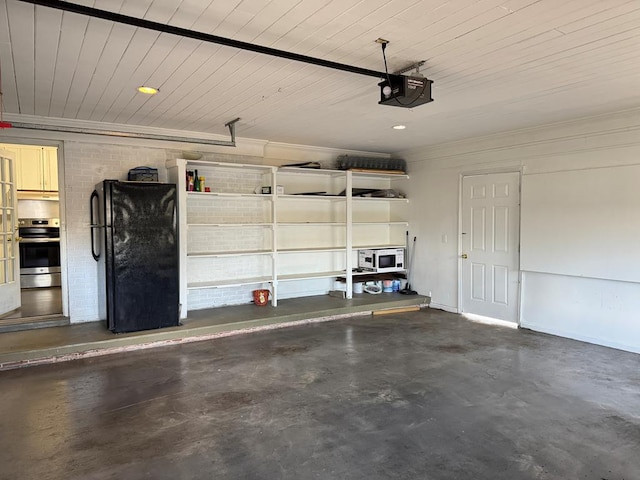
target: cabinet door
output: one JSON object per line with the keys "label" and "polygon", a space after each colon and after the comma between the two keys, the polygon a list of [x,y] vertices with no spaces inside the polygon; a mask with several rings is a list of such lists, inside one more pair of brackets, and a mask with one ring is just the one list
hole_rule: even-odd
{"label": "cabinet door", "polygon": [[17,165],[17,188],[20,190],[43,190],[42,147],[36,147],[22,146],[18,148]]}
{"label": "cabinet door", "polygon": [[0,144],[0,149],[8,151],[14,154],[14,163],[15,177],[14,182],[15,180],[17,191],[22,189],[21,185],[22,177],[20,167],[20,149],[17,145],[7,144]]}
{"label": "cabinet door", "polygon": [[43,190],[50,191],[58,191],[58,176],[57,153],[57,149],[53,148],[43,148]]}

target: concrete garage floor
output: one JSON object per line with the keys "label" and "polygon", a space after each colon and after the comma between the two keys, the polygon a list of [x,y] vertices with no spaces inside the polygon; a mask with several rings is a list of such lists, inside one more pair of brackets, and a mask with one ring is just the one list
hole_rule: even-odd
{"label": "concrete garage floor", "polygon": [[0,372],[0,477],[10,479],[410,479],[560,479],[628,480],[640,478],[640,359],[638,355],[531,332],[469,322],[459,316],[425,308],[414,313],[350,318],[173,346]]}
{"label": "concrete garage floor", "polygon": [[0,370],[107,354],[119,354],[125,351],[177,343],[183,343],[254,330],[289,327],[296,324],[321,321],[341,317],[366,314],[394,309],[418,308],[429,303],[429,297],[418,295],[403,295],[396,292],[377,295],[354,295],[353,299],[345,299],[322,295],[282,300],[277,308],[247,304],[192,311],[180,326],[118,334],[113,334],[108,330],[104,321],[83,323],[24,331],[12,331],[0,334]]}

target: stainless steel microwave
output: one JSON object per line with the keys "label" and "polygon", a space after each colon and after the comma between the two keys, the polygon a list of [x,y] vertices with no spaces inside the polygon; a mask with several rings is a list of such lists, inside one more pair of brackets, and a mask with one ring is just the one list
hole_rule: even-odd
{"label": "stainless steel microwave", "polygon": [[381,273],[388,272],[392,272],[405,270],[405,258],[404,248],[383,248],[379,249],[367,249],[359,250],[358,255],[358,267],[363,270]]}

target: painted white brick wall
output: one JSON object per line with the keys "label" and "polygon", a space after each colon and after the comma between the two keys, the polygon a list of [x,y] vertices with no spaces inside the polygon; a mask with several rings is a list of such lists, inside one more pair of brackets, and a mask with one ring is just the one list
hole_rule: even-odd
{"label": "painted white brick wall", "polygon": [[225,223],[229,224],[252,223],[264,223],[270,221],[270,217],[269,202],[262,196],[233,198],[198,195],[199,196],[191,195],[189,198],[187,216],[189,223]]}
{"label": "painted white brick wall", "polygon": [[187,301],[189,306],[189,310],[199,310],[209,308],[250,303],[253,301],[252,290],[259,288],[269,288],[268,284],[261,285],[252,285],[214,289],[198,290],[189,290],[187,297]]}
{"label": "painted white brick wall", "polygon": [[[66,140],[64,144],[64,163],[65,175],[64,188],[65,230],[67,249],[67,267],[69,286],[69,314],[72,324],[100,320],[98,303],[99,299],[97,265],[91,256],[89,200],[95,185],[105,179],[125,180],[129,169],[141,166],[158,168],[160,182],[167,182],[165,160],[183,157],[181,150],[130,145],[97,144],[86,141]],[[267,223],[271,221],[270,202],[263,197],[241,199],[205,198],[190,202],[188,214],[190,222],[217,223]],[[189,233],[189,251],[207,251],[213,237],[216,250],[259,250],[271,248],[271,228],[255,226],[250,228],[222,227],[191,227]],[[271,274],[271,259],[269,255],[250,257],[229,257],[205,259],[189,266],[189,282]],[[256,187],[270,184],[269,173],[256,170],[219,169],[199,168],[199,175],[206,176],[206,184],[213,192],[254,193]],[[268,284],[188,291],[189,310],[247,303],[252,302],[252,291],[257,288],[267,288]],[[303,147],[296,147],[293,157],[282,161],[257,156],[228,153],[203,153],[201,160],[231,163],[254,164],[278,164],[306,160]],[[283,282],[280,287],[281,298],[285,298],[326,293],[332,282],[328,279],[303,282]]]}
{"label": "painted white brick wall", "polygon": [[[234,153],[222,153],[218,152],[214,153],[208,152],[197,152],[202,156],[199,160],[206,161],[212,161],[226,163],[251,164],[262,165],[264,162],[264,158],[258,156]],[[170,149],[163,149],[166,155],[166,159],[170,160],[176,158],[184,158],[182,150]]]}
{"label": "painted white brick wall", "polygon": [[[254,170],[241,170],[234,168],[204,168],[198,165],[198,175],[206,177],[206,184],[214,192],[251,194],[256,196],[235,198],[190,195],[187,204],[187,219],[190,224],[224,224],[230,226],[209,226],[193,225],[189,227],[187,249],[188,253],[217,252],[250,251],[272,249],[272,231],[270,227],[260,226],[251,227],[230,225],[271,223],[271,209],[270,196],[255,195],[255,189],[269,183],[263,172]],[[258,256],[210,257],[190,257],[188,261],[188,282],[204,282],[272,275],[272,262],[270,254]],[[254,285],[239,287],[228,287],[217,289],[189,290],[187,300],[189,310],[194,310],[252,302],[252,289],[263,288],[268,285]]]}
{"label": "painted white brick wall", "polygon": [[189,226],[188,235],[187,251],[191,253],[199,253],[210,252],[213,245],[216,251],[223,251],[228,252],[254,250],[267,250],[271,249],[271,229],[264,227],[221,227],[199,226]]}
{"label": "painted white brick wall", "polygon": [[69,315],[72,323],[76,323],[99,320],[97,264],[91,254],[89,200],[96,184],[105,179],[126,180],[129,169],[140,166],[158,167],[160,181],[166,181],[166,171],[164,167],[166,155],[164,149],[86,143],[82,142],[67,141],[64,145],[65,179],[64,184],[67,251],[67,266],[69,286]]}
{"label": "painted white brick wall", "polygon": [[[98,303],[99,299],[97,265],[91,254],[89,200],[95,185],[105,179],[126,180],[129,169],[141,166],[158,168],[159,181],[167,182],[165,160],[182,157],[182,151],[159,148],[101,144],[75,141],[64,141],[64,153],[65,179],[64,184],[65,216],[65,230],[67,245],[67,266],[69,286],[69,315],[71,323],[78,323],[100,320]],[[227,223],[263,222],[269,216],[268,203],[261,199],[247,199],[228,212],[229,205],[225,202],[215,209],[205,208],[202,214],[205,222],[207,215],[212,215]],[[189,293],[189,303],[194,309],[251,302],[254,286],[194,291]],[[252,170],[228,179],[224,184],[211,175],[207,184],[216,188],[245,193],[253,192],[256,186],[263,184],[262,176]],[[220,242],[230,249],[251,249],[270,248],[270,236],[267,229],[257,228],[237,236],[237,242]],[[205,153],[202,159],[217,162],[262,164],[262,158],[254,156],[213,153]],[[227,258],[221,273],[250,271],[252,261],[238,262],[236,257],[236,265],[232,267]],[[198,242],[202,242],[202,236],[212,234],[206,232],[194,235],[195,249]]]}
{"label": "painted white brick wall", "polygon": [[196,258],[190,257],[188,260],[188,282],[193,283],[212,281],[232,280],[262,276],[267,276],[271,275],[270,256],[266,255],[258,256],[236,257],[206,257]]}

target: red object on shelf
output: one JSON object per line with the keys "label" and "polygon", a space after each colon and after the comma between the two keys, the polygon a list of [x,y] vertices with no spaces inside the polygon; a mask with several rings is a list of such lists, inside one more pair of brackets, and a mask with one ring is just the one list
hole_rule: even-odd
{"label": "red object on shelf", "polygon": [[12,126],[11,123],[2,121],[0,121],[0,129],[9,128],[13,127]]}
{"label": "red object on shelf", "polygon": [[268,303],[270,291],[267,289],[256,289],[258,290],[253,290],[253,296],[254,302],[256,305],[263,306],[267,304]]}

